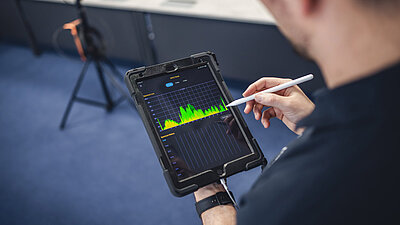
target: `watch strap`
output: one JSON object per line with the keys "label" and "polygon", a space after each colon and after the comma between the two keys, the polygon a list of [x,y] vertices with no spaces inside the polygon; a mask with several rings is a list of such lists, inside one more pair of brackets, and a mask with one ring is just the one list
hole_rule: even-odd
{"label": "watch strap", "polygon": [[[216,194],[201,200],[195,204],[197,213],[198,213],[199,217],[201,217],[201,214],[207,210],[217,206],[222,205],[233,204],[233,203],[229,196],[227,192],[218,192]],[[233,196],[232,192],[230,192],[231,196]]]}

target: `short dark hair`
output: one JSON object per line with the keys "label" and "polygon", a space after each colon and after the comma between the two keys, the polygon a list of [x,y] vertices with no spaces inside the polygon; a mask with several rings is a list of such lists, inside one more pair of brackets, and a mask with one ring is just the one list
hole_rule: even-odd
{"label": "short dark hair", "polygon": [[359,3],[367,6],[376,7],[387,7],[400,6],[400,0],[355,0]]}
{"label": "short dark hair", "polygon": [[400,9],[400,0],[355,0],[359,5],[368,9],[371,11],[377,12],[379,14],[389,16],[397,15]]}

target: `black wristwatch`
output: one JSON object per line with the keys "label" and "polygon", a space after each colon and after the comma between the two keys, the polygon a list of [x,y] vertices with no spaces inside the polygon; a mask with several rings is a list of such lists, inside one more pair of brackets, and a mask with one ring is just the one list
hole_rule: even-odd
{"label": "black wristwatch", "polygon": [[[219,192],[215,194],[200,201],[195,203],[197,214],[198,212],[199,217],[201,217],[201,214],[207,210],[217,206],[222,205],[233,204],[233,203],[229,196],[227,192]],[[233,196],[232,192],[230,192],[231,196]]]}

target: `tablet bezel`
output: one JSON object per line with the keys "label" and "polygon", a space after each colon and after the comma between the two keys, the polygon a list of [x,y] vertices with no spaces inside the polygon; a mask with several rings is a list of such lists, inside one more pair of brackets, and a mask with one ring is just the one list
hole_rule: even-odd
{"label": "tablet bezel", "polygon": [[219,181],[220,178],[225,178],[242,171],[266,164],[266,160],[256,141],[251,134],[242,116],[237,107],[231,107],[230,112],[235,118],[248,146],[252,153],[229,162],[217,167],[196,174],[190,177],[179,180],[174,171],[172,165],[168,159],[166,150],[162,143],[161,138],[159,134],[158,129],[152,121],[152,118],[144,100],[143,93],[141,93],[137,85],[137,82],[168,74],[177,72],[199,66],[208,65],[214,79],[225,101],[229,102],[234,101],[222,77],[214,54],[209,52],[205,52],[186,58],[167,62],[147,67],[143,67],[130,70],[126,73],[125,80],[126,83],[147,131],[159,160],[168,184],[172,193],[177,196],[182,196],[194,192],[199,188],[211,183]]}

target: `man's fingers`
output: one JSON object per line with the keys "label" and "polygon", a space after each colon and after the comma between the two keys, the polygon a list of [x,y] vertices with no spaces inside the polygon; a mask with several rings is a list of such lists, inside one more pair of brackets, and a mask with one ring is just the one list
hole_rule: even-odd
{"label": "man's fingers", "polygon": [[258,103],[254,104],[253,110],[254,114],[256,120],[259,120],[260,119],[262,115],[261,111],[264,106],[261,104],[256,104]]}
{"label": "man's fingers", "polygon": [[275,112],[273,108],[270,108],[266,110],[262,113],[262,117],[261,121],[264,127],[264,128],[268,128],[270,125],[270,120],[271,118],[276,117],[276,116]]}
{"label": "man's fingers", "polygon": [[288,101],[288,97],[281,96],[276,94],[268,93],[260,93],[262,94],[257,94],[255,97],[255,101],[260,104],[268,106],[275,107],[280,109],[284,109],[289,104]]}
{"label": "man's fingers", "polygon": [[292,79],[273,78],[269,77],[265,77],[258,80],[249,86],[243,94],[244,97],[246,97],[256,93],[263,90],[285,83],[291,80]]}
{"label": "man's fingers", "polygon": [[271,117],[270,116],[268,113],[265,112],[268,110],[265,110],[262,115],[262,117],[261,122],[264,127],[264,128],[268,128],[270,125],[270,121],[269,121]]}
{"label": "man's fingers", "polygon": [[254,106],[255,102],[256,101],[253,100],[246,102],[246,106],[244,110],[245,113],[247,114],[251,112]]}

